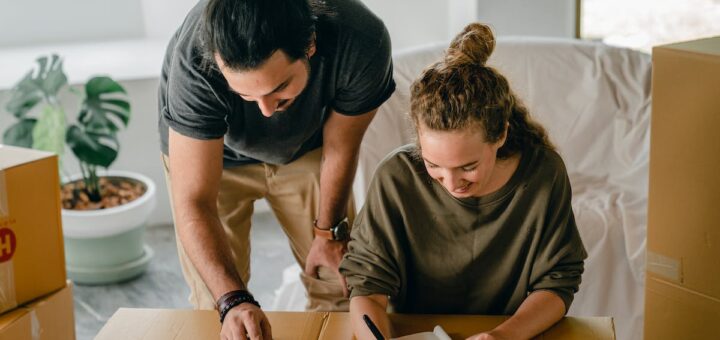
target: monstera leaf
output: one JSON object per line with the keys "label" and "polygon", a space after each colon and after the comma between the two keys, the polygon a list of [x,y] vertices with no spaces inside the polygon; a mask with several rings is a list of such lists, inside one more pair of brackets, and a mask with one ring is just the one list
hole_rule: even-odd
{"label": "monstera leaf", "polygon": [[103,134],[113,134],[119,130],[121,124],[126,127],[130,118],[130,105],[128,101],[116,96],[108,96],[113,94],[126,93],[123,87],[115,81],[108,77],[93,77],[85,86],[86,97],[78,118],[79,122],[84,126],[86,131]]}
{"label": "monstera leaf", "polygon": [[24,118],[18,122],[10,127],[4,132],[3,137],[3,143],[9,145],[19,146],[20,147],[31,148],[33,144],[33,140],[32,135],[34,127],[36,123],[36,119]]}
{"label": "monstera leaf", "polygon": [[63,86],[67,84],[67,79],[62,67],[62,61],[57,55],[53,55],[49,58],[45,57],[38,58],[37,61],[39,68],[31,70],[17,83],[11,91],[11,97],[6,106],[7,111],[8,111],[18,118],[23,118],[33,107],[44,99],[52,102],[57,101],[56,97],[58,92]]}
{"label": "monstera leaf", "polygon": [[81,127],[76,125],[71,125],[67,132],[66,140],[68,145],[79,160],[83,163],[107,168],[112,164],[118,155],[119,147],[119,143],[114,134],[107,134],[91,132],[85,130]]}

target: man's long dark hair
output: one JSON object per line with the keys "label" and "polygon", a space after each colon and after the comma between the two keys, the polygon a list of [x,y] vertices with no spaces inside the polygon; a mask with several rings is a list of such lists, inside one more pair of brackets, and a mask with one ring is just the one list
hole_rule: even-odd
{"label": "man's long dark hair", "polygon": [[306,0],[210,0],[207,4],[201,24],[202,33],[201,40],[205,65],[215,65],[214,55],[218,54],[225,65],[231,69],[240,71],[259,68],[276,50],[284,50],[291,62],[304,57],[313,41],[317,11],[324,10],[322,3]]}

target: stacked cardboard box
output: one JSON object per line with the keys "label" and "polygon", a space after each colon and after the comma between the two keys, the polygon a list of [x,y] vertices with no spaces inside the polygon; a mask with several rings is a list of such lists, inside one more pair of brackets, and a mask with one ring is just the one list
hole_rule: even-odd
{"label": "stacked cardboard box", "polygon": [[[57,156],[50,153],[27,149],[0,145],[0,339],[35,339],[38,332],[43,329],[43,318],[49,320],[53,318],[43,316],[46,310],[61,311],[70,317],[69,329],[74,329],[72,322],[72,292],[66,283],[66,278],[60,210]],[[26,336],[20,338],[17,333],[20,328],[27,331]],[[57,336],[53,335],[51,339],[69,339],[74,337]],[[32,328],[21,326],[31,320]],[[13,336],[8,336],[5,332],[12,332]]]}
{"label": "stacked cardboard box", "polygon": [[655,47],[653,51],[652,117],[649,190],[645,328],[645,339],[720,339],[720,235],[720,211],[717,207],[720,202],[720,101],[720,37]]}
{"label": "stacked cardboard box", "polygon": [[43,297],[0,315],[0,339],[5,340],[69,340],[75,338],[73,307],[72,288],[69,284],[59,291]]}
{"label": "stacked cardboard box", "polygon": [[[175,340],[218,339],[221,327],[217,312],[206,310],[129,309],[121,308],[110,319],[97,336],[96,340],[144,339],[151,340]],[[305,312],[265,312],[272,326],[273,340],[324,340],[353,339],[349,313]],[[440,325],[454,338],[466,338],[478,332],[491,329],[504,321],[507,317],[497,316],[429,315],[411,315],[391,314],[391,320],[396,331],[400,335],[429,331],[436,325]],[[574,340],[615,340],[613,318],[605,317],[577,318],[567,317],[537,338],[543,339]]]}

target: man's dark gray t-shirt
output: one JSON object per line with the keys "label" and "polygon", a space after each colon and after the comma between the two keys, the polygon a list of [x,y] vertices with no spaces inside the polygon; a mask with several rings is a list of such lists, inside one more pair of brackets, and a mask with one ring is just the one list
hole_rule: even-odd
{"label": "man's dark gray t-shirt", "polygon": [[334,14],[320,17],[316,25],[316,41],[317,51],[310,59],[310,75],[307,86],[286,111],[277,112],[269,118],[262,115],[256,103],[245,101],[231,90],[222,74],[215,69],[203,68],[199,41],[202,17],[206,1],[202,1],[192,9],[169,43],[163,65],[159,94],[159,128],[163,153],[168,155],[168,127],[183,135],[198,139],[216,139],[224,136],[224,166],[228,167],[259,162],[286,164],[321,146],[323,126],[331,110],[346,115],[358,115],[374,110],[390,97],[395,88],[392,72],[391,46],[389,36],[383,22],[357,0],[327,0],[327,4]]}

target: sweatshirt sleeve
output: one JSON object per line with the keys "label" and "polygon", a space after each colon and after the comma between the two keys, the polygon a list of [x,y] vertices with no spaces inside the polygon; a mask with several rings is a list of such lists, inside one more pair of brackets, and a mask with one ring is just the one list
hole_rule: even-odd
{"label": "sweatshirt sleeve", "polygon": [[553,202],[549,206],[546,216],[544,228],[541,233],[539,245],[530,275],[530,291],[547,290],[554,292],[563,300],[567,312],[573,300],[574,295],[578,290],[584,268],[584,260],[587,255],[578,231],[571,205],[571,188],[568,177],[564,170],[558,174],[553,184],[551,198]]}
{"label": "sweatshirt sleeve", "polygon": [[392,186],[382,185],[382,168],[379,168],[370,186],[364,207],[360,212],[354,223],[347,251],[340,266],[340,271],[346,278],[351,297],[379,294],[395,297],[399,294],[401,286],[401,252],[398,245],[397,236],[394,230],[402,221],[395,201],[387,199],[388,191],[393,191]]}

